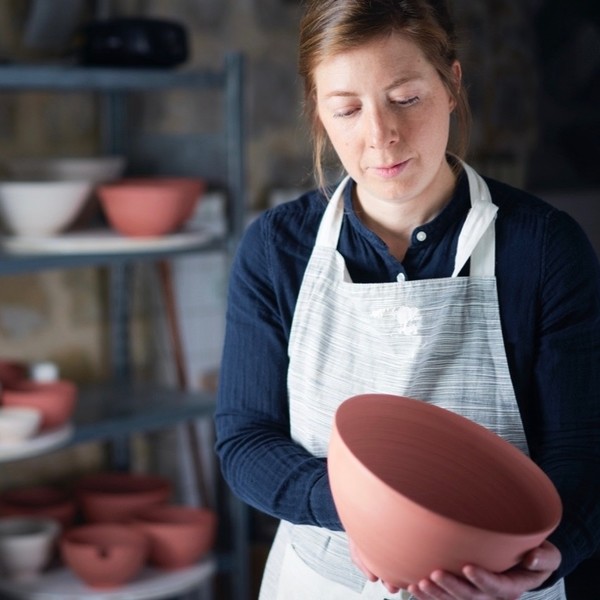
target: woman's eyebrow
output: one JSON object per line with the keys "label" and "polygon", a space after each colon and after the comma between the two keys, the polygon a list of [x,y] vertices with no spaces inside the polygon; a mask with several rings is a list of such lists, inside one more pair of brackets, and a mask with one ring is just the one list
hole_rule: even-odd
{"label": "woman's eyebrow", "polygon": [[[385,89],[387,91],[397,88],[407,83],[422,79],[424,78],[421,73],[414,73],[404,74],[391,82]],[[326,99],[334,97],[352,97],[357,95],[357,93],[350,90],[332,90],[322,97]]]}

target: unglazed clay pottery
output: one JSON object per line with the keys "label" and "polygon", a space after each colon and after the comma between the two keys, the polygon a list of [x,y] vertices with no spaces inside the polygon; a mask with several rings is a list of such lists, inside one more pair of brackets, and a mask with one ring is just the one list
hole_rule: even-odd
{"label": "unglazed clay pottery", "polygon": [[77,509],[74,498],[66,491],[52,486],[34,486],[13,489],[5,491],[0,494],[0,516],[30,516],[50,518],[58,522],[64,531],[74,523]]}
{"label": "unglazed clay pottery", "polygon": [[89,181],[10,181],[0,182],[0,217],[7,230],[11,233],[16,235],[37,237],[50,236],[60,233],[71,225],[83,208],[93,189],[93,184]]}
{"label": "unglazed clay pottery", "polygon": [[77,386],[69,380],[47,381],[36,381],[28,379],[19,381],[6,388],[2,391],[2,404],[5,406],[34,408],[42,412],[41,430],[50,430],[63,425],[71,419],[74,411],[77,399]]}
{"label": "unglazed clay pottery", "polygon": [[90,522],[100,523],[122,523],[129,522],[140,510],[159,504],[167,503],[172,491],[172,483],[167,479],[160,476],[117,472],[104,472],[86,476],[78,481],[75,486],[76,494],[85,519]]}
{"label": "unglazed clay pottery", "polygon": [[42,413],[38,409],[27,407],[22,407],[0,406],[0,445],[8,444],[12,445],[22,443],[33,437],[40,429],[42,421]]}
{"label": "unglazed clay pottery", "polygon": [[28,367],[27,363],[18,360],[4,359],[0,359],[0,386],[5,387],[13,384],[28,377]]}
{"label": "unglazed clay pottery", "polygon": [[211,550],[215,540],[217,521],[216,513],[210,509],[173,505],[164,505],[146,509],[138,513],[132,522],[134,526],[144,533],[149,541],[149,560],[156,567],[168,570],[178,569],[190,566],[196,562]]}
{"label": "unglazed clay pottery", "polygon": [[437,568],[458,573],[465,564],[476,564],[495,572],[501,572],[515,565],[527,551],[539,545],[558,525],[562,510],[560,498],[549,478],[522,452],[487,429],[457,414],[422,401],[384,394],[366,394],[350,398],[342,403],[336,412],[328,456],[328,470],[333,497],[344,528],[357,547],[367,567],[380,578],[401,588],[427,577]]}
{"label": "unglazed clay pottery", "polygon": [[49,519],[34,517],[9,517],[0,519],[0,569],[6,578],[16,581],[27,581],[37,577],[47,565],[53,554],[60,527],[56,521]]}
{"label": "unglazed clay pottery", "polygon": [[94,524],[75,527],[62,536],[60,542],[61,557],[67,566],[82,580],[88,585],[95,588],[110,589],[119,587],[134,579],[144,566],[147,555],[147,540],[142,533],[124,525],[108,524]]}
{"label": "unglazed clay pottery", "polygon": [[204,187],[202,180],[191,178],[127,178],[113,183],[100,186],[97,191],[104,212],[111,226],[124,235],[136,237],[148,237],[164,235],[178,230],[191,215],[199,199]]}

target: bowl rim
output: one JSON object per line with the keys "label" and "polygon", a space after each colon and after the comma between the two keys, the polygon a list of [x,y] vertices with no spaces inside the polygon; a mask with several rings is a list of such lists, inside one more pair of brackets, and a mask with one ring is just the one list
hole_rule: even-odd
{"label": "bowl rim", "polygon": [[[366,393],[349,397],[339,405],[334,416],[330,446],[337,434],[340,443],[347,451],[347,455],[359,471],[370,481],[388,491],[402,503],[410,507],[411,512],[421,514],[429,520],[446,528],[460,528],[463,532],[475,535],[484,532],[506,539],[522,539],[543,534],[547,536],[558,527],[563,515],[562,501],[553,483],[545,472],[524,453],[504,439],[485,427],[461,415],[443,407],[410,397],[383,393]],[[381,399],[394,399],[406,404],[419,407],[437,417],[443,416],[462,426],[471,428],[500,446],[522,465],[545,487],[541,493],[545,503],[554,515],[544,527],[539,526],[528,530],[510,531],[479,526],[440,513],[419,503],[381,479],[366,466],[348,446],[339,426],[339,421],[345,417],[344,413],[351,409],[353,404],[370,401],[374,398]],[[328,474],[330,479],[336,479],[328,459]]]}

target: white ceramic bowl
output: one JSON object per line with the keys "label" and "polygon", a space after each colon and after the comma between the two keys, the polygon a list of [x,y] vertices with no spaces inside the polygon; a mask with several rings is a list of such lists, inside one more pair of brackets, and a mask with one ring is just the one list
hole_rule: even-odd
{"label": "white ceramic bowl", "polygon": [[27,181],[5,181],[0,184],[0,216],[7,230],[13,234],[25,236],[49,236],[59,233],[67,228],[75,219],[83,208],[86,201],[91,194],[94,184],[89,181],[41,181],[35,182]]}
{"label": "white ceramic bowl", "polygon": [[55,520],[35,517],[7,517],[0,519],[0,569],[5,577],[14,581],[26,581],[36,578],[48,564],[56,547],[56,543],[60,530],[60,526]]}
{"label": "white ceramic bowl", "polygon": [[42,419],[42,415],[41,411],[34,408],[22,407],[3,407],[0,407],[0,444],[10,444],[21,443],[34,436],[40,428]]}
{"label": "white ceramic bowl", "polygon": [[96,184],[113,181],[121,177],[127,164],[124,156],[95,156],[91,157],[24,157],[5,160],[5,165],[12,179],[37,181],[50,180],[90,181]]}

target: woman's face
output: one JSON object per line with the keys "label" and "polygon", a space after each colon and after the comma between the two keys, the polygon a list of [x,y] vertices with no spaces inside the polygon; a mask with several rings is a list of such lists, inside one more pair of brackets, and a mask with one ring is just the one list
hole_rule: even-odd
{"label": "woman's face", "polygon": [[[454,102],[433,66],[428,62],[418,46],[399,33],[371,41],[355,49],[327,58],[318,65],[315,71],[317,113],[342,164],[350,176],[356,181],[358,198],[364,208],[379,203],[409,204],[434,205],[450,195],[449,182],[454,183],[445,156],[449,133],[450,114],[454,107]],[[458,81],[460,77],[460,67],[457,62],[454,67]]]}

